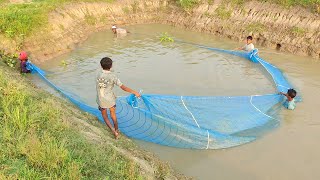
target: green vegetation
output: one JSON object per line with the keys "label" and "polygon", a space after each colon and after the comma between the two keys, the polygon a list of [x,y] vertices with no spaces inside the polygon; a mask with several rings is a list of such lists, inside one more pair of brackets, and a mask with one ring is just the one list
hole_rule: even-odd
{"label": "green vegetation", "polygon": [[33,4],[12,4],[1,8],[0,9],[0,33],[4,34],[8,37],[11,38],[16,37],[22,34],[29,35],[32,30],[37,28],[47,23],[47,19],[45,15],[44,16],[45,11],[43,7],[40,3],[38,7]]}
{"label": "green vegetation", "polygon": [[292,27],[291,29],[291,33],[295,36],[301,36],[305,34],[305,30],[302,28],[296,27]]}
{"label": "green vegetation", "polygon": [[140,8],[139,7],[139,2],[138,1],[134,1],[131,5],[132,11],[135,13],[139,12]]}
{"label": "green vegetation", "polygon": [[178,3],[183,9],[187,10],[193,7],[199,3],[200,3],[200,0],[178,0]]}
{"label": "green vegetation", "polygon": [[260,33],[265,31],[266,29],[265,25],[261,23],[252,23],[246,26],[246,30],[250,32]]}
{"label": "green vegetation", "polygon": [[64,60],[63,59],[60,63],[60,66],[65,67],[69,65],[69,63],[68,63]]}
{"label": "green vegetation", "polygon": [[[0,33],[4,35],[9,38],[19,38],[20,35],[27,36],[38,31],[40,27],[44,27],[48,22],[48,13],[57,8],[63,6],[68,3],[85,2],[111,2],[114,0],[35,0],[31,3],[15,4],[7,3],[7,0],[0,0]],[[261,1],[266,1],[279,4],[286,7],[297,6],[297,5],[312,9],[314,11],[320,13],[320,0],[258,0]],[[183,9],[187,10],[202,2],[199,0],[178,0],[177,2]],[[218,17],[223,17],[221,18],[226,19],[231,16],[231,11],[229,11],[223,6],[217,9],[217,13]],[[236,5],[242,5],[247,1],[241,0],[223,0],[226,2],[230,2]],[[134,1],[134,2],[131,6],[133,12],[139,12],[138,1]],[[85,20],[91,25],[97,21],[89,16]],[[123,11],[128,14],[129,8],[124,8]],[[214,0],[208,0],[208,3],[212,3]]]}
{"label": "green vegetation", "polygon": [[30,179],[40,179],[49,177],[55,179],[69,179],[92,178],[102,179],[108,177],[112,179],[141,179],[138,168],[135,163],[126,158],[110,146],[98,144],[90,143],[83,137],[65,121],[74,115],[70,113],[66,114],[62,104],[58,102],[51,96],[45,93],[37,91],[33,88],[29,87],[23,80],[16,75],[12,77],[6,72],[0,69],[0,115],[1,119],[0,124],[0,143],[1,147],[0,152],[0,175],[7,178]]}
{"label": "green vegetation", "polygon": [[[286,7],[296,6],[299,5],[305,7],[314,7],[318,5],[319,7],[320,3],[320,0],[266,0],[269,2],[276,3]],[[267,1],[265,0],[259,0],[262,1]]]}
{"label": "green vegetation", "polygon": [[27,36],[31,34],[48,23],[48,16],[49,12],[68,3],[83,2],[90,2],[99,1],[106,2],[110,2],[113,0],[35,0],[31,3],[17,4],[3,3],[7,1],[0,1],[0,33],[5,35],[9,38],[14,38],[18,37],[22,34]]}
{"label": "green vegetation", "polygon": [[214,3],[214,0],[207,0],[208,4],[210,4],[210,5]]}
{"label": "green vegetation", "polygon": [[225,6],[219,6],[215,11],[215,15],[221,19],[225,20],[230,18],[232,13],[232,11],[227,9]]}
{"label": "green vegetation", "polygon": [[7,65],[12,68],[14,68],[16,66],[17,62],[18,55],[14,54],[7,54],[3,51],[0,51],[0,59]]}
{"label": "green vegetation", "polygon": [[[311,9],[313,12],[320,13],[320,0],[258,0],[256,1],[267,2],[278,4],[284,7],[288,7],[287,8],[295,6],[300,6]],[[226,3],[230,3],[234,5],[242,6],[245,2],[251,1],[253,0],[222,0]]]}
{"label": "green vegetation", "polygon": [[226,3],[232,3],[230,4],[240,6],[244,5],[245,2],[248,2],[248,0],[222,0]]}
{"label": "green vegetation", "polygon": [[88,14],[86,14],[84,18],[86,23],[89,25],[95,25],[97,20],[95,17],[95,16]]}
{"label": "green vegetation", "polygon": [[[162,164],[155,160],[147,154],[137,150],[133,143],[123,136],[118,140],[114,140],[112,135],[106,130],[105,126],[92,117],[80,112],[70,104],[36,88],[22,76],[18,73],[7,68],[3,62],[4,56],[0,60],[0,167],[0,179],[108,179],[145,179],[146,171],[138,166],[137,162],[128,157],[136,156],[137,158],[144,159],[154,165],[156,178],[167,177],[171,172],[167,165]],[[127,155],[123,152],[130,149]]]}
{"label": "green vegetation", "polygon": [[125,14],[128,14],[130,11],[129,7],[123,7],[122,9]]}
{"label": "green vegetation", "polygon": [[164,34],[163,32],[160,36],[160,42],[174,42],[174,40],[166,31]]}

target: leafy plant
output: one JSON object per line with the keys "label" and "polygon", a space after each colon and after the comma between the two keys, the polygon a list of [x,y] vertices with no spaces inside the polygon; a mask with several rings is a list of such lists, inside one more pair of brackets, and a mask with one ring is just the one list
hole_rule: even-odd
{"label": "leafy plant", "polygon": [[260,23],[252,23],[248,25],[247,24],[246,30],[250,32],[259,33],[264,32],[266,29],[265,25],[264,25]]}
{"label": "leafy plant", "polygon": [[62,60],[60,64],[61,66],[65,67],[70,64],[68,63],[64,60]]}
{"label": "leafy plant", "polygon": [[305,34],[305,29],[298,27],[292,27],[291,29],[291,33],[296,36],[303,36],[301,35]]}
{"label": "leafy plant", "polygon": [[89,25],[95,25],[97,20],[93,15],[87,14],[86,14],[84,18],[86,23]]}
{"label": "leafy plant", "polygon": [[219,6],[215,11],[215,15],[221,19],[224,20],[229,19],[231,17],[232,11],[227,9],[225,6]]}
{"label": "leafy plant", "polygon": [[164,34],[163,32],[160,36],[160,42],[174,42],[174,39],[171,37],[170,36],[166,31]]}
{"label": "leafy plant", "polygon": [[198,0],[178,0],[178,5],[179,3],[182,8],[186,10],[191,8],[196,5],[201,1]]}
{"label": "leafy plant", "polygon": [[0,59],[7,65],[12,68],[14,68],[16,66],[17,62],[17,57],[19,57],[15,54],[5,54],[4,51],[1,51],[0,54]]}

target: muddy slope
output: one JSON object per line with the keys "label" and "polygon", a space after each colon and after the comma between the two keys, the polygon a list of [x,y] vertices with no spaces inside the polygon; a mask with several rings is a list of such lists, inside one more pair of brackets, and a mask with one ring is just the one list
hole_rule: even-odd
{"label": "muddy slope", "polygon": [[261,46],[268,47],[295,54],[302,55],[311,56],[316,58],[320,58],[320,18],[319,14],[314,14],[302,8],[298,8],[286,9],[274,4],[257,2],[250,2],[240,6],[236,6],[231,4],[227,4],[216,1],[214,4],[203,4],[187,12],[177,11],[172,11],[166,20],[170,24],[184,27],[192,30],[206,32],[225,37],[241,41],[248,35],[253,35],[257,44]]}
{"label": "muddy slope", "polygon": [[[152,0],[148,1],[123,0],[112,3],[80,3],[69,5],[62,9],[59,9],[51,13],[49,17],[49,26],[38,32],[31,37],[26,39],[23,48],[32,53],[33,61],[42,62],[72,50],[75,46],[82,42],[92,33],[110,28],[111,24],[125,25],[132,24],[161,23],[184,27],[191,30],[205,32],[241,41],[248,35],[253,35],[256,44],[260,46],[273,48],[282,51],[316,58],[320,58],[320,18],[319,14],[314,14],[302,8],[298,8],[286,9],[274,4],[264,3],[251,1],[243,5],[239,6],[223,3],[225,1],[215,0],[213,4],[204,3],[186,11],[177,5],[176,1],[170,0]],[[0,41],[0,47],[6,40]]]}

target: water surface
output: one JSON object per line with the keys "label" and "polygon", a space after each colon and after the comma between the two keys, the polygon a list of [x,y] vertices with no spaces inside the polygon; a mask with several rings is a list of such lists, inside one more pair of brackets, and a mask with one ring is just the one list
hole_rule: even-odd
{"label": "water surface", "polygon": [[[221,96],[250,95],[274,93],[275,88],[271,79],[261,66],[231,55],[223,54],[196,47],[189,44],[173,43],[160,43],[158,37],[161,32],[167,32],[176,38],[189,42],[225,49],[233,49],[242,44],[225,39],[206,34],[191,32],[181,29],[163,25],[139,25],[127,27],[132,33],[125,37],[116,37],[109,31],[96,33],[74,51],[59,57],[40,66],[48,71],[50,79],[60,87],[79,96],[85,102],[95,106],[95,77],[99,69],[99,62],[102,57],[109,56],[115,61],[113,70],[126,85],[138,90],[142,89],[144,94],[164,94],[206,96]],[[320,123],[316,115],[320,104],[320,72],[320,62],[307,57],[300,57],[278,52],[268,49],[260,48],[260,54],[264,59],[282,69],[291,83],[298,87],[298,93],[301,92],[304,102],[298,104],[297,110],[291,111],[285,110],[281,111],[281,126],[254,142],[239,147],[222,150],[189,150],[166,147],[144,142],[137,141],[142,147],[155,153],[162,159],[167,161],[180,172],[198,179],[241,179],[245,180],[254,179],[319,179],[320,175],[318,163],[320,159],[320,146],[317,142],[320,137]],[[117,88],[116,91],[117,95],[128,95]],[[67,62],[67,66],[62,65],[62,61]]]}

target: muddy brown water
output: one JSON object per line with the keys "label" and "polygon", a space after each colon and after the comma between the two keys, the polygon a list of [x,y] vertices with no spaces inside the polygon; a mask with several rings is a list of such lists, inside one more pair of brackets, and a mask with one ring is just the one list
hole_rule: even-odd
{"label": "muddy brown water", "polygon": [[[109,56],[115,61],[113,70],[126,85],[138,90],[142,89],[145,94],[204,95],[210,96],[249,95],[275,93],[275,88],[271,79],[261,67],[244,59],[199,48],[189,44],[175,43],[159,43],[159,36],[161,32],[167,32],[171,35],[184,41],[226,49],[233,49],[241,44],[226,39],[215,37],[211,35],[192,32],[164,25],[137,25],[126,27],[132,32],[125,37],[116,37],[109,31],[96,33],[72,52],[54,59],[40,66],[47,71],[50,79],[60,87],[76,95],[88,104],[95,106],[95,77],[99,69],[99,62],[102,56]],[[197,179],[241,179],[245,180],[266,179],[320,179],[320,147],[319,143],[320,135],[320,121],[317,113],[320,106],[320,62],[311,58],[292,55],[278,52],[274,50],[257,47],[260,51],[261,57],[280,68],[302,96],[303,102],[298,104],[294,112],[283,109],[280,113],[280,123],[279,127],[266,134],[255,142],[233,148],[221,150],[193,150],[172,148],[144,142],[136,141],[141,147],[158,155],[162,160],[167,161],[179,172]],[[118,96],[127,95],[117,88],[116,92]],[[52,92],[49,87],[42,86]],[[35,81],[41,86],[40,80]]]}

